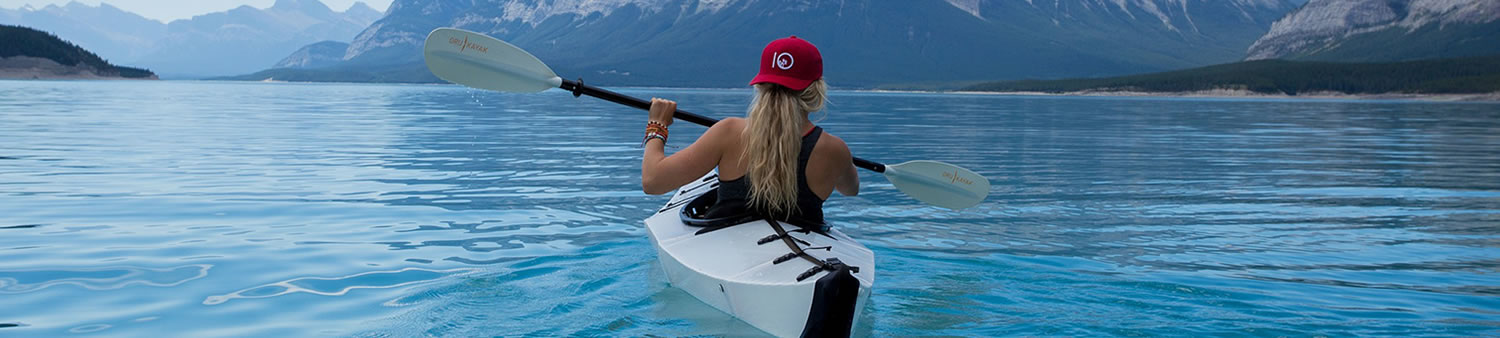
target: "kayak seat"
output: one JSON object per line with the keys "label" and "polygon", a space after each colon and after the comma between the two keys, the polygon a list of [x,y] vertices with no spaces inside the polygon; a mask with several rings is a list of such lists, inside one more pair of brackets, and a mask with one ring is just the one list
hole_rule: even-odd
{"label": "kayak seat", "polygon": [[[682,223],[689,226],[704,228],[695,233],[699,235],[732,226],[761,220],[766,218],[750,211],[742,205],[732,206],[718,205],[717,187],[700,195],[681,208],[680,218]],[[822,225],[812,226],[807,222],[794,219],[781,221],[799,227],[801,231],[810,232],[826,235],[826,226]]]}
{"label": "kayak seat", "polygon": [[708,228],[721,228],[753,221],[761,219],[747,212],[735,213],[714,217],[708,216],[712,212],[722,214],[722,210],[714,210],[718,200],[717,187],[698,196],[683,207],[680,216],[682,223],[689,226]]}

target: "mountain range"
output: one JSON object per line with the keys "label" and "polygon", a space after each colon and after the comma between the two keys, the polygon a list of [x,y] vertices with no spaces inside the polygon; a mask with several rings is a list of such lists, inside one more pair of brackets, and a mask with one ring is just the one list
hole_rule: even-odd
{"label": "mountain range", "polygon": [[1249,49],[1247,59],[1282,59],[1359,62],[1395,61],[1487,55],[1500,53],[1500,1],[1494,0],[1311,0],[1307,4],[1274,23],[1269,31]]}
{"label": "mountain range", "polygon": [[42,8],[0,9],[0,22],[38,27],[90,49],[117,63],[149,67],[169,78],[253,73],[229,78],[250,80],[390,82],[439,82],[422,64],[420,49],[426,34],[437,27],[457,27],[492,35],[522,47],[549,63],[560,74],[606,85],[737,87],[756,72],[760,47],[774,39],[794,34],[817,44],[825,53],[829,83],[842,87],[952,88],[963,84],[1002,80],[1095,77],[1168,71],[1243,60],[1276,59],[1348,62],[1395,61],[1500,54],[1500,0],[625,0],[395,0],[385,15],[361,3],[339,13],[316,0],[279,0],[269,8],[242,7],[164,24],[107,5],[91,6],[76,3]]}
{"label": "mountain range", "polygon": [[428,32],[439,27],[457,27],[487,34],[514,43],[552,65],[558,73],[613,85],[649,85],[739,87],[756,72],[760,48],[773,39],[796,35],[817,44],[825,55],[827,76],[835,86],[869,87],[895,83],[946,82],[1113,75],[1185,68],[1240,60],[1251,43],[1296,5],[1284,0],[616,0],[396,0],[385,15],[353,39],[338,64],[322,69],[304,70],[279,69],[247,76],[242,79],[325,80],[329,75],[352,81],[351,72],[380,77],[382,81],[422,82],[436,81],[422,66],[420,46]]}
{"label": "mountain range", "polygon": [[94,7],[74,1],[62,6],[52,5],[41,8],[0,9],[0,23],[26,26],[51,32],[62,38],[94,51],[113,62],[149,68],[166,77],[206,77],[248,73],[270,67],[289,54],[310,43],[328,40],[348,41],[384,14],[361,2],[342,12],[333,11],[318,0],[278,0],[269,9],[243,6],[223,12],[211,13],[164,23],[121,10],[106,3]]}

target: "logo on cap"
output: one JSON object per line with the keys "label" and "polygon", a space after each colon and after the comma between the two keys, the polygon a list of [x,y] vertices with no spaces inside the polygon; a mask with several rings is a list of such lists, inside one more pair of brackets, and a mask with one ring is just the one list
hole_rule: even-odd
{"label": "logo on cap", "polygon": [[782,52],[775,56],[773,66],[782,70],[788,70],[792,68],[795,61],[793,57],[790,53],[786,52]]}

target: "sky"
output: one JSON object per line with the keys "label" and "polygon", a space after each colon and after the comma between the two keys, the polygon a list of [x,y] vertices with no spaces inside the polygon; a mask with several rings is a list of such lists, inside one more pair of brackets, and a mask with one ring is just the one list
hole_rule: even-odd
{"label": "sky", "polygon": [[[121,9],[141,15],[148,18],[168,22],[173,20],[190,18],[196,15],[224,11],[244,5],[260,8],[266,8],[274,4],[275,0],[103,0],[75,0],[88,5],[96,6],[104,2]],[[393,0],[320,0],[329,7],[337,11],[344,11],[358,1],[362,1],[377,10],[385,11]],[[36,8],[41,8],[51,4],[63,5],[74,0],[0,0],[0,8],[13,9],[19,8],[28,4]]]}

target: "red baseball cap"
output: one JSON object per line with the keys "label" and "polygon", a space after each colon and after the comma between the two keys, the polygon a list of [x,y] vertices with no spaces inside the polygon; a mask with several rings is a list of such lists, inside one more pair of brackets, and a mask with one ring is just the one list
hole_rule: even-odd
{"label": "red baseball cap", "polygon": [[749,83],[753,85],[763,83],[775,83],[797,91],[804,90],[813,82],[822,78],[823,68],[823,61],[821,55],[816,46],[795,36],[774,40],[766,46],[762,54],[759,74]]}

